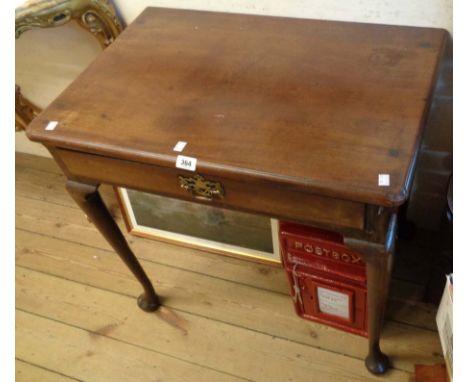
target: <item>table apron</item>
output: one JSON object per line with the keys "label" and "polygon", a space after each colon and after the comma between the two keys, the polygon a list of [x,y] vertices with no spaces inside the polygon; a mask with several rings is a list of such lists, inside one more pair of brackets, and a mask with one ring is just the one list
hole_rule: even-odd
{"label": "table apron", "polygon": [[365,230],[365,221],[366,205],[362,203],[331,198],[268,185],[211,176],[210,174],[199,174],[208,180],[221,183],[224,191],[224,197],[211,200],[200,200],[180,186],[179,176],[189,177],[197,174],[189,171],[146,164],[65,149],[48,147],[49,149],[69,179],[98,184],[102,183],[125,187],[171,197],[224,208],[239,210],[300,222],[316,223],[321,226],[340,227],[351,232]]}

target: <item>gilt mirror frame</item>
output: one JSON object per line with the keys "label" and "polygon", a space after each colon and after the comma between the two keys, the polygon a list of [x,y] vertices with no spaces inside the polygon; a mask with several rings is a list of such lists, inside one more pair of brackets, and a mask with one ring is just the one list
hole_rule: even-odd
{"label": "gilt mirror frame", "polygon": [[[83,29],[91,33],[99,42],[103,49],[110,45],[121,32],[123,28],[121,23],[117,17],[115,10],[110,2],[105,0],[38,0],[34,1],[27,1],[24,5],[20,6],[15,9],[15,39],[18,39],[25,31],[33,29],[59,27],[73,20],[77,22]],[[22,95],[20,86],[15,85],[15,131],[25,130],[27,126],[41,111],[41,109]]]}

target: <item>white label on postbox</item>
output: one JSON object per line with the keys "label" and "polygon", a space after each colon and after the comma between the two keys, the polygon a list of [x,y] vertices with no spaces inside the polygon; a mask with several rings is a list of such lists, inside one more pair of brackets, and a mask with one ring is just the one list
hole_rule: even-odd
{"label": "white label on postbox", "polygon": [[178,155],[176,161],[176,167],[182,169],[188,170],[191,171],[195,171],[196,167],[197,159],[192,157],[182,156],[184,155]]}
{"label": "white label on postbox", "polygon": [[324,313],[340,317],[346,319],[350,320],[349,311],[349,295],[335,291],[325,288],[317,287],[317,291],[319,310]]}

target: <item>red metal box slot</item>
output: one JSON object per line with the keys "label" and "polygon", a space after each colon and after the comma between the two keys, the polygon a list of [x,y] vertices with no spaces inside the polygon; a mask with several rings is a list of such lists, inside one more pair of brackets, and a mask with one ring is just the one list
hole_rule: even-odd
{"label": "red metal box slot", "polygon": [[303,318],[325,324],[356,334],[367,336],[366,305],[366,267],[359,254],[344,245],[342,236],[337,233],[316,228],[284,222],[280,222],[279,230],[282,260],[290,285],[296,313]]}

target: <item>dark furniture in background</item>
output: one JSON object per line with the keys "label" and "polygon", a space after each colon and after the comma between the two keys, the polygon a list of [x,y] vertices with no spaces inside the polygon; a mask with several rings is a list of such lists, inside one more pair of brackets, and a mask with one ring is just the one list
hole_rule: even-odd
{"label": "dark furniture in background", "polygon": [[424,300],[439,306],[446,283],[446,275],[453,273],[453,177],[451,177],[447,186],[447,202],[444,216],[441,219],[441,228],[437,235],[439,240],[437,244],[435,253],[432,259],[429,279],[425,291]]}

